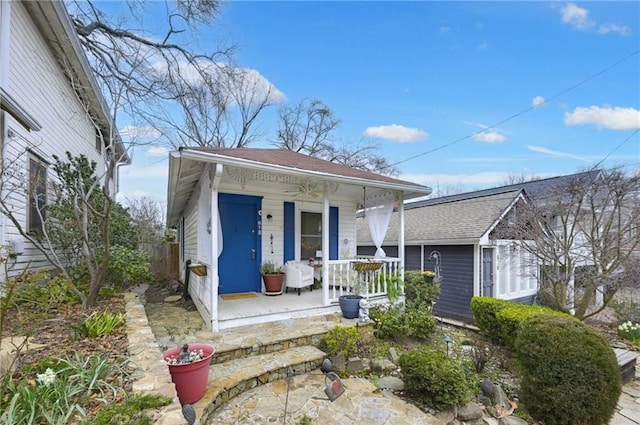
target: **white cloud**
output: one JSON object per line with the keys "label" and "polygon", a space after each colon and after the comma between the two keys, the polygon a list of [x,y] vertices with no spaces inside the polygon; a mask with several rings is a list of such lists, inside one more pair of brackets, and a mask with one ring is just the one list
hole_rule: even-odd
{"label": "white cloud", "polygon": [[477,46],[476,47],[477,50],[487,50],[489,46],[489,44],[485,41],[484,41]]}
{"label": "white cloud", "polygon": [[564,116],[564,122],[568,125],[577,125],[594,124],[601,128],[606,128],[616,130],[628,130],[640,128],[640,111],[631,107],[616,107],[606,106],[602,107],[594,106],[588,107],[576,107],[573,112],[566,112]]}
{"label": "white cloud", "polygon": [[164,147],[151,147],[145,151],[144,154],[145,156],[154,157],[166,157],[168,154],[168,149]]}
{"label": "white cloud", "polygon": [[130,138],[157,138],[161,136],[161,132],[157,129],[150,126],[140,127],[129,125],[119,129],[119,133],[121,137]]}
{"label": "white cloud", "polygon": [[601,34],[606,34],[613,33],[625,36],[629,35],[632,29],[626,26],[614,23],[607,23],[598,25],[595,20],[591,19],[589,16],[589,11],[586,9],[578,6],[574,3],[570,2],[560,9],[563,22],[580,31],[591,31],[593,30]]}
{"label": "white cloud", "polygon": [[535,108],[536,108],[543,104],[546,100],[544,97],[540,96],[537,96],[533,98],[532,102],[532,106]]}
{"label": "white cloud", "polygon": [[439,29],[440,33],[443,34],[449,33],[451,30],[451,28],[447,26],[441,26]]}
{"label": "white cloud", "polygon": [[612,23],[606,23],[608,24],[603,24],[599,26],[598,31],[601,34],[616,33],[625,36],[631,34],[631,28],[625,26]]}
{"label": "white cloud", "polygon": [[471,137],[475,141],[486,143],[501,143],[507,140],[506,136],[494,130],[487,130],[489,131],[484,131],[476,133]]}
{"label": "white cloud", "polygon": [[591,29],[595,26],[595,22],[589,18],[589,10],[579,7],[574,3],[566,3],[566,6],[560,9],[562,16],[562,21],[567,24],[571,26],[575,29],[583,31]]}
{"label": "white cloud", "polygon": [[[180,62],[177,69],[184,83],[194,86],[201,85],[207,80],[212,80],[216,82],[216,87],[222,91],[230,103],[236,102],[240,99],[247,103],[259,102],[267,96],[269,103],[279,104],[287,101],[286,95],[256,70],[249,68],[231,67],[223,63],[201,60],[194,63]],[[158,61],[155,65],[155,71],[160,75],[167,74],[166,64]]]}
{"label": "white cloud", "polygon": [[555,151],[543,147],[528,145],[527,149],[531,151],[540,153],[551,156],[564,158],[568,158],[577,160],[590,163],[592,161],[586,158],[572,154]]}
{"label": "white cloud", "polygon": [[368,127],[363,134],[367,137],[384,139],[402,143],[412,143],[426,140],[428,136],[427,132],[417,129],[395,124],[385,125],[375,127]]}

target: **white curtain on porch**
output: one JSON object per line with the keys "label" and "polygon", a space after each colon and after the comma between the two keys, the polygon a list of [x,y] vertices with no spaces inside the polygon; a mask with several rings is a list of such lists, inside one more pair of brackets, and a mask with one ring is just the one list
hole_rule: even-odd
{"label": "white curtain on porch", "polygon": [[377,249],[374,256],[376,258],[382,258],[386,257],[386,253],[381,247],[385,237],[393,211],[394,204],[395,200],[393,194],[387,194],[380,197],[377,197],[372,200],[367,200],[367,202],[372,202],[373,206],[367,206],[365,210],[365,214],[372,239]]}

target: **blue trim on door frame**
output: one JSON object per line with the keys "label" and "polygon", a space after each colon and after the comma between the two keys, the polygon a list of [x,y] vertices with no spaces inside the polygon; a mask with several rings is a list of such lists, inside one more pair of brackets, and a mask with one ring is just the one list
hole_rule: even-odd
{"label": "blue trim on door frame", "polygon": [[339,211],[338,207],[330,207],[329,210],[329,260],[338,260],[338,248],[339,240],[338,242],[339,232],[338,226],[339,218]]}
{"label": "blue trim on door frame", "polygon": [[292,202],[284,202],[283,213],[283,259],[283,264],[290,260],[295,260],[295,204]]}

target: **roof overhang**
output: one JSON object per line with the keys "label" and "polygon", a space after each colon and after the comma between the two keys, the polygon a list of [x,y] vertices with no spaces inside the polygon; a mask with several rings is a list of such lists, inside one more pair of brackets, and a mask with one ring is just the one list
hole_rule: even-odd
{"label": "roof overhang", "polygon": [[[169,156],[169,168],[167,202],[167,225],[171,226],[176,224],[184,209],[192,191],[207,167],[216,164],[288,176],[293,176],[302,179],[311,179],[325,182],[383,191],[401,192],[404,200],[427,195],[431,192],[431,188],[409,183],[398,183],[372,180],[283,166],[208,152],[182,148],[178,151],[171,152]],[[185,172],[185,162],[189,162],[190,172]]]}

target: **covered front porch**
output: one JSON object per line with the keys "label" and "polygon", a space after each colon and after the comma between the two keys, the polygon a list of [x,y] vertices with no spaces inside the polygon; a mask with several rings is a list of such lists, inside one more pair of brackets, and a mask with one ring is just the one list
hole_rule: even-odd
{"label": "covered front porch", "polygon": [[[312,290],[305,289],[298,293],[295,289],[277,296],[254,293],[226,297],[222,295],[218,296],[218,330],[227,329],[236,327],[281,320],[335,313],[341,311],[337,301],[341,295],[352,294],[361,290],[355,288],[365,288],[363,295],[373,303],[387,302],[388,282],[393,279],[403,277],[399,258],[387,258],[377,259],[359,257],[352,259],[327,261],[321,265],[319,273],[322,277],[321,288]],[[364,263],[369,270],[357,270]]]}
{"label": "covered front porch", "polygon": [[[392,212],[395,207],[403,218],[404,200],[429,194],[428,187],[348,167],[286,150],[256,149],[188,148],[171,153],[170,160],[167,223],[177,229],[182,270],[199,270],[199,274],[181,275],[181,279],[188,280],[188,293],[210,329],[214,331],[228,327],[335,311],[340,295],[360,293],[372,298],[386,297],[387,283],[400,276],[403,266],[403,250],[399,250],[396,258],[387,258],[381,247],[375,259],[357,258],[356,217],[358,213],[366,214],[366,219],[381,245]],[[302,295],[283,294],[272,300],[261,294],[275,292],[263,285],[262,273],[272,274],[288,266],[308,263],[311,257],[321,257],[320,268],[315,263],[315,278],[322,284],[303,300]],[[297,287],[306,292],[311,283],[306,272],[304,282],[301,276]],[[399,232],[397,244],[404,247],[403,232]],[[374,262],[363,269],[358,269],[357,263]],[[258,297],[242,298],[243,293],[256,293]]]}

